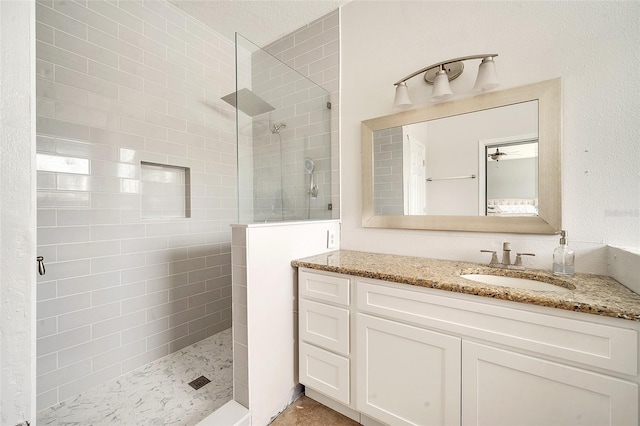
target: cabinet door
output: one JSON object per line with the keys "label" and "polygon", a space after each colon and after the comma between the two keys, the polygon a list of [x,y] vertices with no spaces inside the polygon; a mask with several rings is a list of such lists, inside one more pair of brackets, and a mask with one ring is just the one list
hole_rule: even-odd
{"label": "cabinet door", "polygon": [[462,366],[463,385],[462,412],[463,425],[530,425],[534,426],[549,425],[638,425],[638,385],[627,381],[504,350],[465,341],[463,345]]}
{"label": "cabinet door", "polygon": [[298,283],[299,281],[299,296],[325,302],[346,306],[350,304],[349,296],[350,292],[350,286],[351,278],[343,275],[329,274],[311,272],[303,269],[299,274]]}
{"label": "cabinet door", "polygon": [[349,356],[349,310],[320,303],[304,299],[300,299],[299,304],[299,339],[346,356]]}
{"label": "cabinet door", "polygon": [[388,424],[397,425],[451,425],[460,424],[460,389],[461,377],[460,372],[461,340],[457,338],[400,323],[358,313],[357,318],[356,358],[357,372],[357,409],[365,414]]}
{"label": "cabinet door", "polygon": [[347,405],[351,404],[350,403],[349,393],[350,389],[350,379],[349,360],[346,358],[303,342],[299,343],[299,377],[300,383],[304,384],[314,389]]}

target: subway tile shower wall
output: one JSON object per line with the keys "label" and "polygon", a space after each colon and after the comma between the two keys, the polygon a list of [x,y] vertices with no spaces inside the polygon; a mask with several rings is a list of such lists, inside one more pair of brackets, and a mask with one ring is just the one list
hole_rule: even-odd
{"label": "subway tile shower wall", "polygon": [[380,131],[376,131],[373,139],[374,165],[374,211],[376,215],[404,215],[403,180],[403,127],[396,127]]}
{"label": "subway tile shower wall", "polygon": [[[339,28],[340,20],[339,9],[320,18],[277,40],[264,48],[267,52],[308,78],[329,92],[331,105],[331,146],[330,153],[326,146],[321,148],[316,141],[312,141],[312,149],[307,152],[313,159],[330,163],[330,172],[319,174],[316,178],[320,188],[319,196],[315,203],[317,210],[327,209],[327,202],[332,203],[332,211],[330,217],[334,219],[340,219],[340,191],[339,128],[340,56],[340,32]],[[283,140],[287,139],[286,133],[291,131],[296,127],[295,120],[286,117],[285,121],[291,121],[283,133]],[[301,170],[300,164],[284,164],[288,166]],[[271,117],[277,119],[279,115],[287,111],[279,111]],[[263,71],[259,62],[256,61],[258,71]],[[258,158],[260,152],[254,152],[254,159]],[[303,133],[307,132],[304,126],[300,126]],[[320,216],[312,216],[326,218],[319,210]],[[269,160],[260,158],[263,163]]]}
{"label": "subway tile shower wall", "polygon": [[[37,333],[37,403],[38,411],[225,329],[231,326],[231,235],[229,224],[237,218],[236,198],[235,111],[219,98],[234,91],[234,44],[165,1],[80,2],[51,0],[36,2],[37,36],[37,116],[38,254],[45,257],[47,274],[38,278]],[[140,194],[168,185],[151,185],[141,174],[141,162],[189,170],[190,183],[171,186],[190,195],[189,214],[143,214]],[[153,174],[154,182],[171,183],[177,173],[163,173],[160,166]],[[150,198],[161,203],[162,193]]]}

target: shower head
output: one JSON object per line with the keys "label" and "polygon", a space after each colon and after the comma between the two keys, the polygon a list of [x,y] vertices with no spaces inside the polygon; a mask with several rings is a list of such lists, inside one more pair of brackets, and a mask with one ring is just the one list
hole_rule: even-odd
{"label": "shower head", "polygon": [[277,134],[275,133],[279,134],[282,127],[286,127],[286,124],[284,123],[280,123],[278,124],[273,124],[270,129],[272,133]]}
{"label": "shower head", "polygon": [[314,168],[315,165],[313,160],[311,158],[307,157],[306,157],[304,161],[304,168],[307,173],[307,174],[311,174],[313,172]]}
{"label": "shower head", "polygon": [[243,88],[236,92],[234,92],[221,98],[223,100],[251,117],[276,109],[247,88]]}

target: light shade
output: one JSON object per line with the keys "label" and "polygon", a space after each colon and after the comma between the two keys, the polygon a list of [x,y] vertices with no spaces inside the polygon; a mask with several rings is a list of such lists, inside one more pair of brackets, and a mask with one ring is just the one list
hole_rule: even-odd
{"label": "light shade", "polygon": [[434,81],[432,93],[431,100],[436,101],[441,101],[448,98],[453,94],[450,87],[449,82],[448,74],[445,70],[441,69],[436,75]]}
{"label": "light shade", "polygon": [[499,85],[495,70],[494,58],[499,55],[496,53],[485,53],[451,59],[436,63],[415,71],[394,83],[396,90],[394,102],[394,107],[406,107],[411,105],[411,101],[409,97],[406,81],[420,74],[424,74],[424,80],[433,87],[431,98],[431,102],[440,102],[454,95],[448,83],[461,75],[464,70],[464,61],[482,59],[479,69],[478,76],[473,90],[481,92],[493,89]]}
{"label": "light shade", "polygon": [[405,82],[402,82],[396,85],[396,89],[394,101],[394,107],[403,107],[410,106],[412,103],[409,96],[408,88]]}
{"label": "light shade", "polygon": [[485,57],[482,61],[479,67],[477,78],[473,90],[475,92],[479,92],[491,90],[499,86],[500,84],[498,80],[495,67],[495,63],[492,57]]}

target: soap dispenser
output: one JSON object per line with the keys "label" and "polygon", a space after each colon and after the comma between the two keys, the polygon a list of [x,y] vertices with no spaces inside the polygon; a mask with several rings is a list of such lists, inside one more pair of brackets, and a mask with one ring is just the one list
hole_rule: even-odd
{"label": "soap dispenser", "polygon": [[556,275],[565,275],[563,276],[573,275],[575,271],[574,261],[575,257],[574,251],[569,248],[567,244],[567,231],[563,230],[561,232],[560,245],[553,251],[553,274]]}

